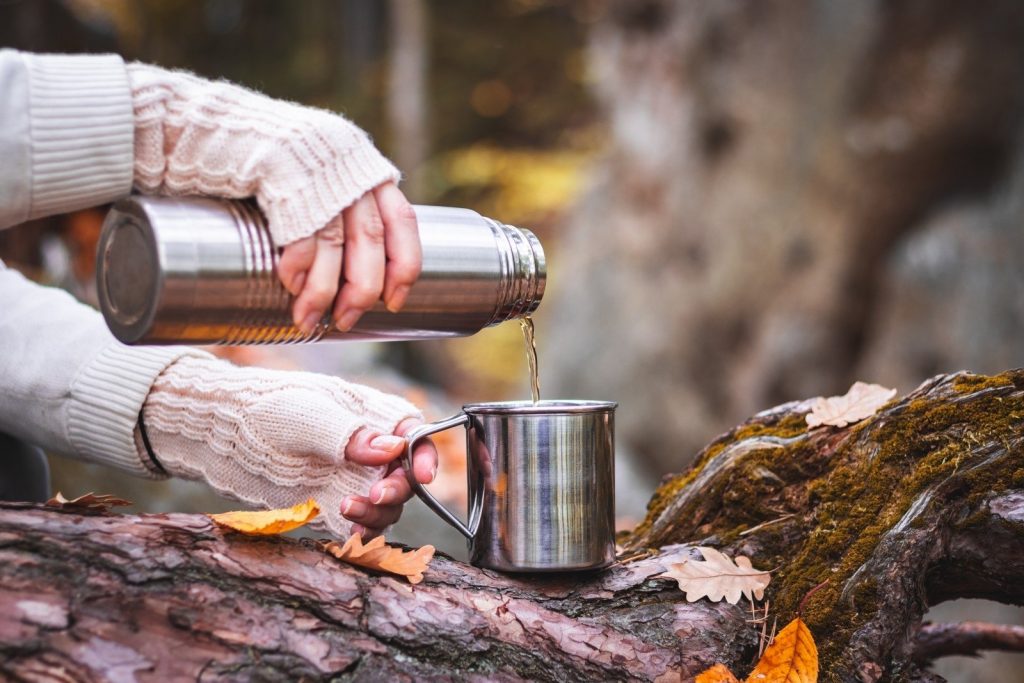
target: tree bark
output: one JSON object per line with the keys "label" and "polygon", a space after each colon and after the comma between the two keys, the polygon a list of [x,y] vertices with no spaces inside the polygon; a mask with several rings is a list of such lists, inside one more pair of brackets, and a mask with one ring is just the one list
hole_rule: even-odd
{"label": "tree bark", "polygon": [[354,568],[323,554],[312,540],[246,537],[221,530],[200,515],[116,515],[16,504],[0,505],[0,673],[16,680],[480,680],[687,680],[718,661],[745,677],[757,656],[760,626],[750,623],[750,605],[687,601],[673,581],[656,577],[672,563],[699,556],[696,546],[707,545],[750,557],[756,567],[773,569],[768,619],[786,623],[810,588],[828,580],[802,607],[820,652],[822,681],[939,680],[916,664],[957,649],[957,639],[920,626],[926,606],[959,596],[1024,603],[1024,470],[1019,461],[1024,432],[1024,370],[990,377],[963,374],[936,377],[866,420],[842,429],[806,427],[807,403],[791,403],[757,415],[707,446],[691,469],[667,479],[652,500],[646,521],[621,539],[620,561],[607,571],[581,575],[506,576],[437,557],[419,586]]}

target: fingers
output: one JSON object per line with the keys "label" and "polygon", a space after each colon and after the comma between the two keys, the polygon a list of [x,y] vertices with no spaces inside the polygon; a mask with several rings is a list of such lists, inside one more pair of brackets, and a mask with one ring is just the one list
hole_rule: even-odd
{"label": "fingers", "polygon": [[348,331],[353,327],[363,313],[373,307],[380,298],[383,290],[385,270],[385,229],[373,192],[364,195],[343,212],[346,226],[346,248],[344,256],[345,281],[334,309],[333,317],[339,330]]}
{"label": "fingers", "polygon": [[[438,453],[432,440],[427,437],[418,442],[413,452],[413,470],[417,481],[423,484],[429,484],[435,479],[438,465]],[[402,421],[395,429],[395,435],[403,436],[413,429],[421,425],[422,421],[417,418],[411,417]]]}
{"label": "fingers", "polygon": [[403,306],[421,270],[422,252],[415,212],[404,195],[393,182],[387,182],[365,194],[313,236],[299,240],[284,247],[278,266],[278,276],[285,288],[296,297],[293,306],[293,321],[308,335],[333,305],[332,318],[340,331],[349,331],[364,313],[383,299],[388,310],[396,312]]}
{"label": "fingers", "polygon": [[405,439],[395,435],[383,435],[366,427],[357,431],[349,440],[344,452],[345,458],[357,464],[369,466],[379,466],[388,464],[400,456],[405,448]]}
{"label": "fingers", "polygon": [[397,522],[401,515],[403,507],[399,505],[373,505],[367,496],[347,496],[342,502],[341,512],[346,519],[369,528],[381,529]]}
{"label": "fingers", "polygon": [[410,203],[393,182],[387,182],[372,190],[385,228],[385,248],[387,260],[383,293],[383,299],[388,310],[396,313],[405,302],[411,287],[420,275],[422,262],[422,250],[418,230],[416,215]]}
{"label": "fingers", "polygon": [[335,218],[315,234],[315,253],[303,287],[293,306],[293,315],[295,323],[304,333],[311,333],[318,322],[330,308],[336,296],[342,268],[343,247],[345,239],[343,215]]}
{"label": "fingers", "polygon": [[383,479],[372,486],[369,491],[368,498],[376,505],[402,505],[412,498],[413,493],[404,469],[400,467],[390,473]]}
{"label": "fingers", "polygon": [[308,272],[313,263],[316,252],[316,239],[313,235],[295,242],[284,247],[277,265],[279,279],[289,293],[296,296],[302,291]]}

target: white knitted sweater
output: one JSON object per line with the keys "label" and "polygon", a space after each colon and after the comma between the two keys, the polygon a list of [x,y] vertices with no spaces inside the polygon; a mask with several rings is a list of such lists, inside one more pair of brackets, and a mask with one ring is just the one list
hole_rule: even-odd
{"label": "white knitted sweater", "polygon": [[[222,492],[262,505],[281,504],[315,491],[328,502],[369,482],[369,474],[341,461],[345,440],[361,426],[387,432],[405,417],[419,414],[408,402],[331,378],[233,368],[201,351],[182,347],[127,347],[114,340],[97,312],[60,291],[39,286],[0,264],[0,430],[55,451],[118,467],[145,477],[166,476],[140,449],[135,427],[144,404],[156,439],[165,448],[167,472],[203,479]],[[360,130],[337,116],[268,99],[236,87],[142,65],[125,66],[118,56],[33,55],[0,49],[0,229],[30,219],[107,202],[129,193],[134,183],[141,191],[257,196],[281,245],[311,234],[367,190],[399,175]],[[305,391],[302,400],[335,397],[331,430],[302,430],[300,414],[259,414],[268,390]],[[283,441],[305,433],[322,435],[308,452],[321,458],[313,464],[289,459],[289,453],[261,453],[267,437],[283,424],[291,425]],[[336,510],[327,524],[338,534],[344,524]],[[247,452],[237,457],[235,437]],[[241,114],[236,121],[223,115],[234,110]],[[194,363],[175,362],[193,356]]]}

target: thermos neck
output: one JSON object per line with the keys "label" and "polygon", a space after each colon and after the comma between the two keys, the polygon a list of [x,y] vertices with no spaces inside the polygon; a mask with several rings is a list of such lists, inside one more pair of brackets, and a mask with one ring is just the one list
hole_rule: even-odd
{"label": "thermos neck", "polygon": [[546,284],[546,265],[542,246],[532,233],[488,219],[466,209],[416,206],[424,262],[420,276],[399,313],[389,313],[381,303],[365,313],[353,330],[342,334],[326,319],[309,335],[292,325],[291,296],[280,283],[276,273],[279,250],[272,241],[264,218],[254,203],[201,198],[131,197],[118,201],[107,216],[98,246],[97,285],[101,310],[112,332],[121,342],[159,344],[270,344],[317,341],[323,339],[408,340],[470,335],[487,326],[529,314],[538,307]]}
{"label": "thermos neck", "polygon": [[494,230],[502,274],[498,289],[497,305],[494,316],[488,325],[523,317],[536,310],[543,296],[546,283],[546,263],[543,249],[539,241],[532,232],[503,224],[488,218],[483,218]]}

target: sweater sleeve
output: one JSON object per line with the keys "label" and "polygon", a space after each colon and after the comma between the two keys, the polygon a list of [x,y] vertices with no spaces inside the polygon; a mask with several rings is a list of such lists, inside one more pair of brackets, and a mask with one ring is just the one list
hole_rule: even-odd
{"label": "sweater sleeve", "polygon": [[163,476],[138,451],[133,435],[139,412],[156,377],[170,364],[184,355],[210,356],[203,351],[181,347],[128,347],[117,342],[107,330],[101,315],[60,290],[39,285],[0,265],[0,430],[52,451],[116,467],[146,477]]}
{"label": "sweater sleeve", "polygon": [[36,55],[7,50],[0,50],[0,194],[0,229],[31,219],[101,204],[129,193],[132,185],[133,163],[133,110],[127,73],[121,58],[115,55]]}

